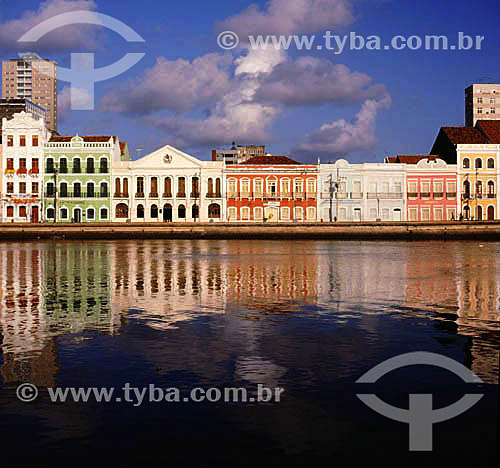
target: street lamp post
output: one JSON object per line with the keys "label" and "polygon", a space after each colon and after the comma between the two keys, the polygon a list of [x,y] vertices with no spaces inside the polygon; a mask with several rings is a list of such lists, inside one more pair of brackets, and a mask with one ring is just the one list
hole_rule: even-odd
{"label": "street lamp post", "polygon": [[58,170],[57,163],[55,163],[54,168],[54,180],[55,184],[54,191],[54,225],[57,221],[57,202],[58,182]]}

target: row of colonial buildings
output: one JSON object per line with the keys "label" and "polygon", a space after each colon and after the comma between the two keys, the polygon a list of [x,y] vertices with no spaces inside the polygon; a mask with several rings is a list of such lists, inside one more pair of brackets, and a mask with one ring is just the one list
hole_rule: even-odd
{"label": "row of colonial buildings", "polygon": [[385,162],[352,164],[342,159],[332,163],[303,164],[284,156],[255,155],[243,161],[212,160],[203,161],[167,145],[137,160],[131,160],[127,145],[116,136],[52,136],[41,119],[37,120],[29,113],[22,112],[2,121],[2,139],[0,165],[0,222],[61,223],[147,222],[330,222],[393,221],[446,221],[462,219],[500,220],[500,199],[497,188],[500,181],[500,121],[479,120],[474,127],[442,127],[429,155],[401,155],[385,158]]}

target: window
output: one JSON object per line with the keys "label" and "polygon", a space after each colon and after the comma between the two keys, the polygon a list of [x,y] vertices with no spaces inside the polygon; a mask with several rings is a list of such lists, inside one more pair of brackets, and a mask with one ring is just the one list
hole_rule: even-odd
{"label": "window", "polygon": [[482,104],[483,102],[483,98],[479,97],[477,100],[478,105],[479,104]]}
{"label": "window", "polygon": [[482,191],[483,193],[482,187],[482,183],[481,181],[477,181],[476,184],[476,194],[478,198],[482,198]]}
{"label": "window", "polygon": [[477,169],[481,169],[482,167],[482,162],[481,158],[476,158],[475,163],[475,168]]}
{"label": "window", "polygon": [[138,177],[137,180],[137,188],[136,197],[144,198],[144,178],[142,177]]}
{"label": "window", "polygon": [[295,210],[295,219],[298,220],[303,220],[303,208],[301,207],[296,207]]}
{"label": "window", "polygon": [[73,186],[74,197],[78,198],[81,197],[81,185],[79,182],[75,182]]}
{"label": "window", "polygon": [[307,220],[312,221],[314,221],[316,218],[316,208],[314,207],[308,207],[307,210]]}
{"label": "window", "polygon": [[12,218],[14,215],[14,207],[12,206],[8,206],[7,209],[7,217]]}
{"label": "window", "polygon": [[435,181],[433,182],[434,198],[442,198],[443,196],[443,181]]}
{"label": "window", "polygon": [[95,210],[93,208],[89,208],[87,211],[87,220],[94,220],[95,218]]}
{"label": "window", "polygon": [[68,173],[68,169],[67,158],[60,158],[59,163],[59,172],[63,174]]}
{"label": "window", "polygon": [[68,219],[68,209],[64,208],[61,208],[60,213],[60,218],[63,219],[63,220]]}
{"label": "window", "polygon": [[61,182],[60,187],[60,197],[64,198],[68,197],[68,184],[65,182]]}
{"label": "window", "polygon": [[20,182],[19,185],[19,193],[22,194],[26,194],[26,182]]}
{"label": "window", "polygon": [[155,198],[159,197],[158,196],[158,178],[156,177],[152,177],[151,180],[151,190],[150,197]]}
{"label": "window", "polygon": [[107,159],[103,158],[100,161],[100,173],[103,174],[108,173],[108,164]]}
{"label": "window", "polygon": [[92,158],[88,158],[87,161],[86,173],[90,174],[94,173],[94,159]]}
{"label": "window", "polygon": [[100,219],[103,220],[107,220],[108,218],[108,209],[106,208],[101,208],[100,211]]}
{"label": "window", "polygon": [[457,190],[455,181],[449,181],[451,182],[447,182],[447,198],[452,199],[456,197],[456,192]]}
{"label": "window", "polygon": [[208,198],[212,198],[214,195],[213,184],[213,180],[214,179],[210,178],[208,180],[208,189],[207,196]]}
{"label": "window", "polygon": [[55,193],[55,188],[54,183],[50,182],[48,183],[47,184],[47,196],[49,197],[53,197]]}
{"label": "window", "polygon": [[39,145],[39,139],[37,135],[33,135],[35,136],[32,136],[32,146],[34,147],[38,147]]}
{"label": "window", "polygon": [[263,208],[261,207],[255,207],[254,210],[254,219],[257,220],[262,220],[263,218]]}
{"label": "window", "polygon": [[20,158],[19,163],[19,169],[25,171],[26,171],[26,159],[24,158]]}
{"label": "window", "polygon": [[240,182],[240,196],[243,197],[248,198],[250,194],[250,181],[247,179],[242,179]]}
{"label": "window", "polygon": [[199,217],[199,206],[195,204],[192,206],[192,210],[191,217],[194,219],[198,219]]}
{"label": "window", "polygon": [[295,180],[294,185],[294,190],[296,194],[301,194],[303,191],[303,181],[299,180]]}
{"label": "window", "polygon": [[228,210],[228,216],[229,220],[236,220],[237,216],[237,211],[236,207],[229,207]]}
{"label": "window", "polygon": [[7,146],[9,147],[13,147],[14,145],[14,137],[12,135],[8,135],[7,138]]}
{"label": "window", "polygon": [[478,114],[482,114],[483,113],[483,109],[482,108],[478,108],[477,111]]}
{"label": "window", "polygon": [[179,177],[178,180],[178,190],[177,197],[181,198],[185,198],[186,197],[185,184],[185,177]]}
{"label": "window", "polygon": [[92,182],[88,182],[87,185],[87,197],[92,198],[95,196],[94,187],[94,183]]}
{"label": "window", "polygon": [[128,185],[128,178],[124,178],[123,181],[123,191],[122,196],[127,197],[129,196]]}
{"label": "window", "polygon": [[122,203],[116,206],[116,218],[121,219],[129,218],[128,217],[128,207],[126,204]]}
{"label": "window", "polygon": [[25,147],[26,145],[26,136],[20,136],[20,145],[21,147]]}
{"label": "window", "polygon": [[284,220],[289,220],[290,218],[290,208],[288,207],[283,207],[281,210],[281,218]]}
{"label": "window", "polygon": [[495,108],[491,108],[490,111],[491,114],[496,114],[496,109]]}
{"label": "window", "polygon": [[496,100],[495,102],[495,98],[490,98],[490,104],[495,104]]}
{"label": "window", "polygon": [[218,178],[216,180],[216,196],[217,198],[221,198],[221,180],[222,179]]}
{"label": "window", "polygon": [[360,194],[362,192],[361,187],[361,182],[359,181],[354,181],[353,184],[353,193],[358,194]]}
{"label": "window", "polygon": [[208,217],[211,219],[218,218],[216,219],[220,218],[220,206],[217,204],[210,204],[208,208]]}
{"label": "window", "polygon": [[38,173],[39,171],[39,162],[38,158],[33,158],[32,161],[32,172],[34,173]]}
{"label": "window", "polygon": [[100,187],[100,196],[101,198],[105,198],[108,197],[108,186],[107,182],[101,182]]}
{"label": "window", "polygon": [[448,208],[447,211],[447,219],[452,221],[456,220],[456,209],[454,208]]}
{"label": "window", "polygon": [[248,207],[242,207],[241,210],[241,219],[244,220],[249,220],[250,218],[250,208]]}
{"label": "window", "polygon": [[309,196],[311,196],[315,194],[316,192],[316,181],[313,179],[308,179],[307,182],[307,191]]}
{"label": "window", "polygon": [[268,196],[273,196],[277,194],[277,181],[274,179],[269,179],[267,182],[267,188]]}
{"label": "window", "polygon": [[385,221],[389,221],[390,219],[390,210],[388,208],[384,208],[383,210],[382,208],[382,219]]}
{"label": "window", "polygon": [[12,182],[7,182],[7,193],[9,194],[13,194],[14,192],[14,183]]}
{"label": "window", "polygon": [[495,162],[493,158],[489,158],[487,162],[487,165],[488,169],[493,169],[495,166]]}
{"label": "window", "polygon": [[19,217],[24,218],[28,217],[27,216],[27,211],[26,206],[20,206],[19,209]]}
{"label": "window", "polygon": [[495,198],[495,184],[493,181],[489,181],[487,185],[488,195],[487,193],[488,198]]}
{"label": "window", "polygon": [[288,179],[285,179],[281,180],[281,195],[284,197],[289,197],[290,195],[290,182]]}
{"label": "window", "polygon": [[263,180],[261,179],[255,179],[254,182],[254,196],[258,197],[262,197],[263,191]]}
{"label": "window", "polygon": [[171,198],[172,196],[172,182],[171,178],[167,177],[164,181],[164,192],[163,197],[167,198]]}
{"label": "window", "polygon": [[54,219],[55,217],[55,212],[54,208],[48,208],[47,211],[47,219]]}
{"label": "window", "polygon": [[38,194],[39,192],[39,183],[37,182],[32,182],[32,190],[31,190],[33,194]]}
{"label": "window", "polygon": [[229,179],[228,182],[228,197],[234,198],[236,195],[236,180],[234,179]]}
{"label": "window", "polygon": [[438,208],[434,208],[434,220],[437,221],[442,221],[443,219],[443,208],[439,207]]}
{"label": "window", "polygon": [[139,204],[137,208],[137,218],[142,219],[144,219],[144,206],[140,204]]}
{"label": "window", "polygon": [[121,182],[119,178],[116,178],[115,181],[115,197],[120,197],[121,195]]}
{"label": "window", "polygon": [[7,161],[7,165],[6,169],[9,170],[14,170],[14,159],[12,158],[8,158]]}
{"label": "window", "polygon": [[421,197],[424,198],[429,198],[430,196],[430,190],[431,184],[430,186],[430,181],[422,181],[421,184]]}
{"label": "window", "polygon": [[421,220],[424,221],[430,221],[430,208],[421,208]]}
{"label": "window", "polygon": [[150,217],[154,219],[158,218],[158,209],[157,205],[153,204],[151,207],[150,212]]}
{"label": "window", "polygon": [[408,182],[408,198],[417,198],[418,194],[418,188],[417,190],[418,182],[415,180],[411,180],[409,181]]}
{"label": "window", "polygon": [[182,203],[178,208],[178,218],[183,219],[187,218],[186,217],[186,209],[184,205]]}
{"label": "window", "polygon": [[81,173],[81,163],[79,158],[75,158],[74,160],[73,158],[73,173]]}

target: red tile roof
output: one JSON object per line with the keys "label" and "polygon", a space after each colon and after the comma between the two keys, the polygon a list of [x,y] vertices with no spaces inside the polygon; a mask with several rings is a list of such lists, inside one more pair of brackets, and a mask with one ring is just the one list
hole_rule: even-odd
{"label": "red tile roof", "polygon": [[415,164],[424,159],[434,160],[439,159],[439,156],[433,155],[398,155],[396,159],[398,163]]}
{"label": "red tile roof", "polygon": [[[117,136],[81,136],[85,142],[108,142],[112,137],[115,143],[117,140]],[[52,136],[50,140],[50,142],[70,142],[74,136]]]}
{"label": "red tile roof", "polygon": [[300,165],[302,164],[285,156],[255,156],[240,164],[247,165]]}
{"label": "red tile roof", "polygon": [[483,135],[485,135],[492,144],[500,144],[500,121],[488,120],[480,120],[476,123],[476,127],[481,131]]}
{"label": "red tile roof", "polygon": [[124,154],[124,152],[127,146],[127,142],[121,141],[120,144],[120,153],[123,154]]}
{"label": "red tile roof", "polygon": [[442,127],[441,129],[446,135],[452,144],[488,144],[489,140],[476,128],[472,127]]}
{"label": "red tile roof", "polygon": [[397,157],[386,157],[385,160],[386,163],[396,163],[397,161]]}

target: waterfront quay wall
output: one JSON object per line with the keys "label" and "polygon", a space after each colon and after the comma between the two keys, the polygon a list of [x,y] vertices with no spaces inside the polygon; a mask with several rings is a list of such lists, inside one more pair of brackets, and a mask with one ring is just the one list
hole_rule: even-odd
{"label": "waterfront quay wall", "polygon": [[65,240],[102,240],[151,239],[269,239],[304,240],[311,239],[334,240],[471,240],[500,241],[500,222],[479,222],[459,222],[437,223],[428,222],[372,223],[317,223],[277,224],[263,223],[259,224],[241,223],[161,223],[93,224],[0,224],[0,241]]}

